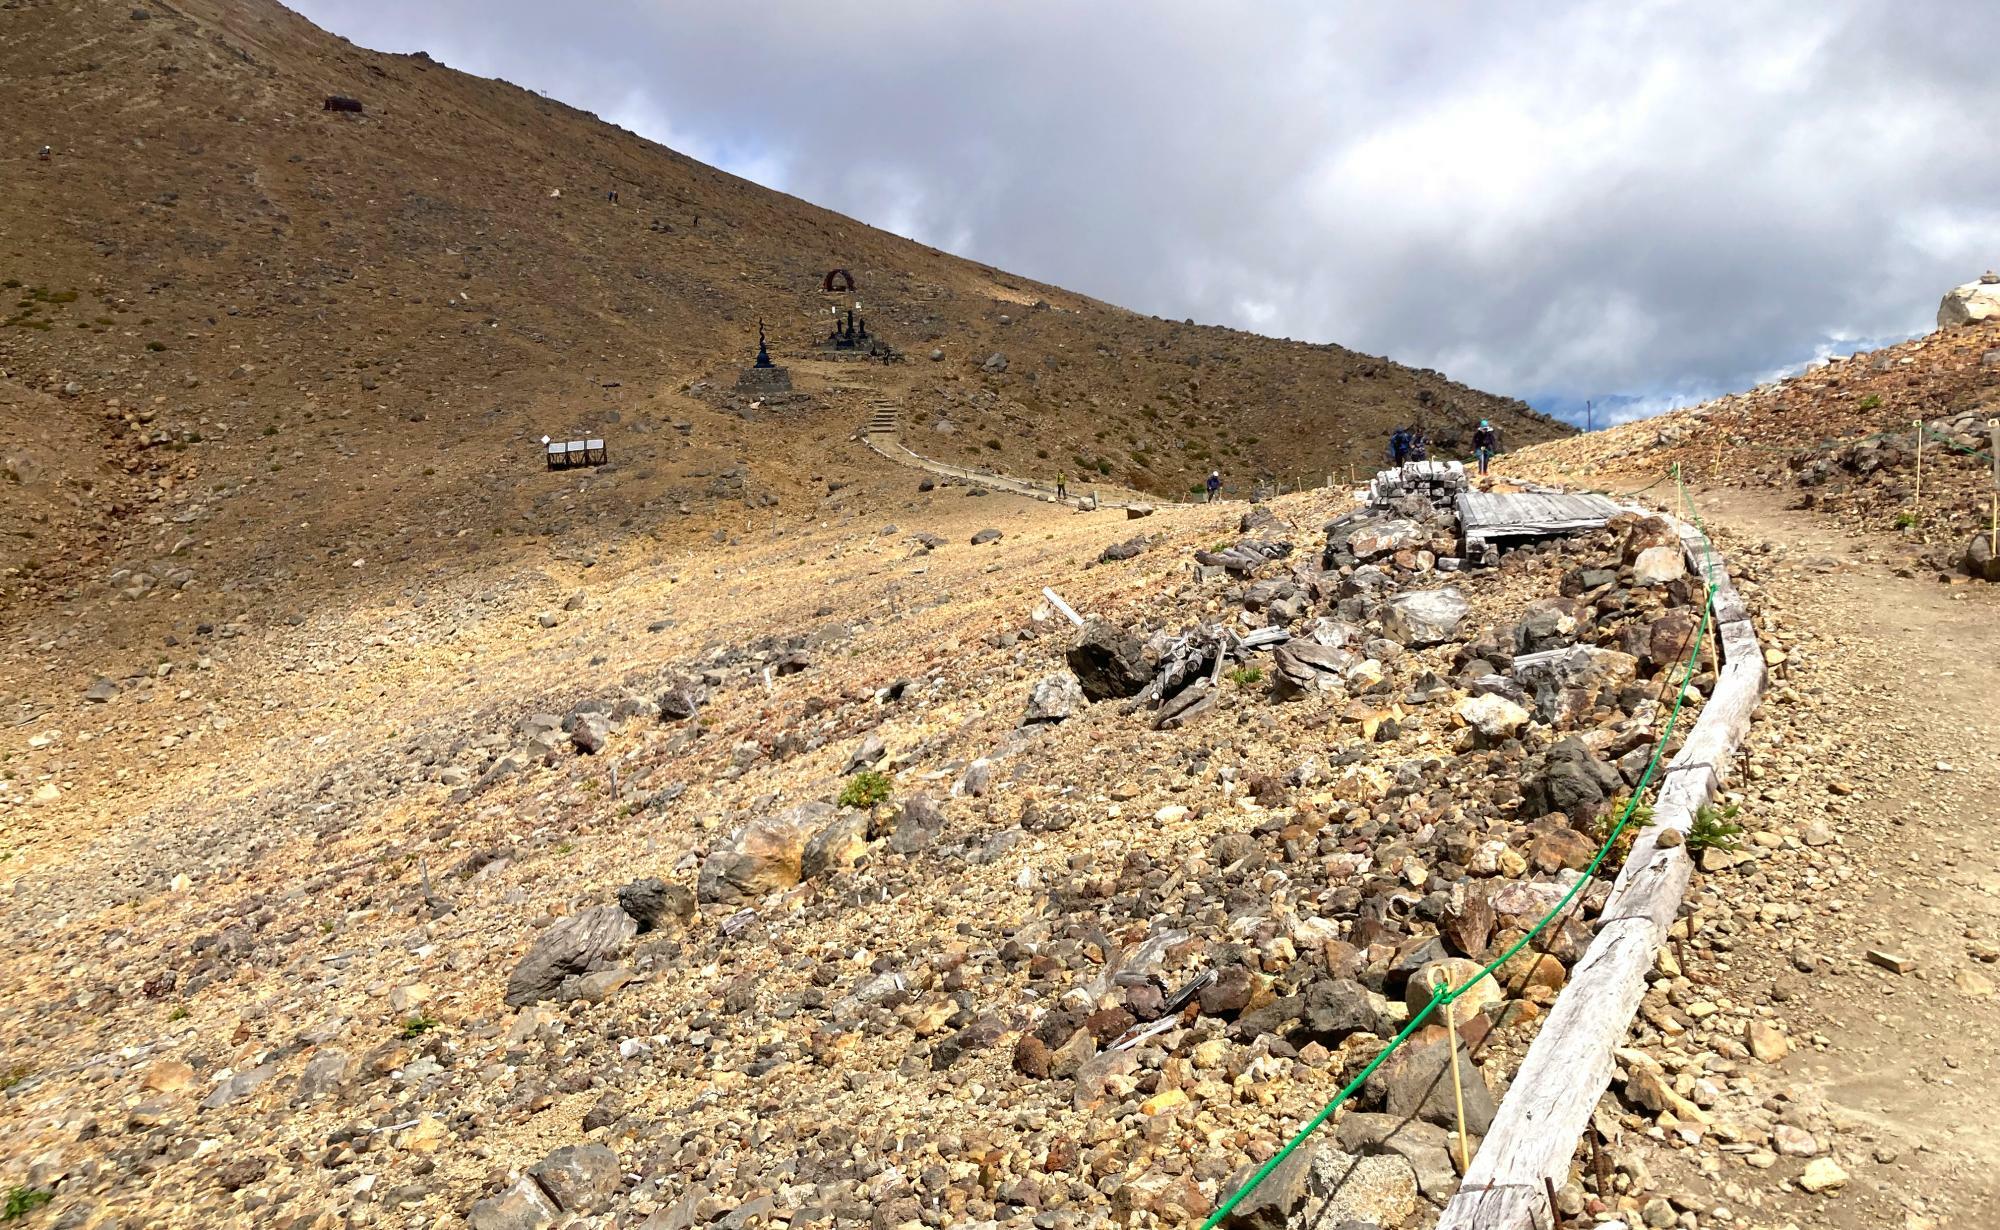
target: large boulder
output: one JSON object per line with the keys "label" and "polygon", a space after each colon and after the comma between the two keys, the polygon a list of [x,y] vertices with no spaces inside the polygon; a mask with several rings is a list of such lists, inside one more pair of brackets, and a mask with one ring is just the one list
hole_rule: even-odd
{"label": "large boulder", "polygon": [[1515,652],[1522,655],[1547,651],[1574,643],[1579,627],[1578,619],[1564,599],[1546,598],[1531,603],[1514,630]]}
{"label": "large boulder", "polygon": [[638,932],[639,923],[619,906],[600,906],[563,918],[543,929],[508,979],[504,1003],[517,1008],[554,995],[565,980],[603,965]]}
{"label": "large boulder", "polygon": [[1516,659],[1513,667],[1514,677],[1534,698],[1536,714],[1546,724],[1560,728],[1601,705],[1615,705],[1618,692],[1637,677],[1638,660],[1632,654],[1586,645],[1575,645],[1561,650]]}
{"label": "large boulder", "polygon": [[827,803],[814,801],[744,824],[710,852],[700,871],[696,895],[702,902],[737,902],[796,885],[801,878],[804,847],[836,811]]}
{"label": "large boulder", "polygon": [[1092,618],[1079,631],[1077,641],[1066,653],[1066,661],[1079,682],[1083,695],[1094,701],[1130,697],[1142,690],[1151,679],[1142,643],[1121,628],[1102,619]]}
{"label": "large boulder", "polygon": [[1440,1126],[1453,1127],[1457,1123],[1455,1090],[1450,1070],[1451,1054],[1448,1047],[1456,1042],[1461,1051],[1459,1059],[1467,1131],[1482,1135],[1489,1130],[1498,1107],[1481,1069],[1464,1049],[1462,1037],[1448,1041],[1444,1031],[1424,1041],[1412,1041],[1392,1054],[1367,1080],[1364,1091],[1370,1101],[1384,1106],[1389,1114],[1405,1117],[1415,1116]]}
{"label": "large boulder", "polygon": [[1957,327],[2000,318],[2000,276],[1989,272],[1981,278],[1954,288],[1946,293],[1941,300],[1936,319],[1939,328]]}
{"label": "large boulder", "polygon": [[564,1212],[586,1214],[605,1211],[619,1192],[623,1178],[617,1154],[605,1144],[590,1143],[557,1148],[529,1171]]}
{"label": "large boulder", "polygon": [[2000,582],[2000,556],[1995,553],[1992,537],[1985,533],[1975,533],[1967,543],[1961,558],[1961,567],[1967,575],[1990,582]]}
{"label": "large boulder", "polygon": [[1582,739],[1572,735],[1555,743],[1549,750],[1531,759],[1520,780],[1523,815],[1532,819],[1560,812],[1575,821],[1586,821],[1594,815],[1623,781],[1614,767],[1599,759]]}
{"label": "large boulder", "polygon": [[1393,519],[1367,524],[1356,529],[1348,536],[1347,547],[1357,560],[1371,560],[1392,554],[1399,550],[1420,545],[1428,539],[1428,532],[1416,522],[1402,519]]}
{"label": "large boulder", "polygon": [[1514,737],[1529,720],[1530,714],[1526,709],[1503,696],[1488,693],[1468,696],[1459,701],[1454,711],[1457,718],[1476,731],[1489,743],[1496,743]]}
{"label": "large boulder", "polygon": [[1678,545],[1661,545],[1646,548],[1639,552],[1632,564],[1634,584],[1644,586],[1663,585],[1686,576],[1684,554]]}
{"label": "large boulder", "polygon": [[1273,655],[1274,685],[1280,695],[1289,697],[1301,695],[1312,690],[1331,690],[1339,686],[1344,672],[1356,661],[1355,655],[1347,650],[1323,645],[1309,640],[1295,639],[1278,646]]}
{"label": "large boulder", "polygon": [[836,816],[808,840],[801,854],[801,879],[812,879],[854,867],[866,853],[869,815],[861,811],[848,811]]}
{"label": "large boulder", "polygon": [[1459,588],[1449,586],[1437,589],[1417,591],[1400,595],[1390,600],[1384,623],[1386,634],[1408,647],[1421,648],[1453,640],[1470,610],[1469,604]]}

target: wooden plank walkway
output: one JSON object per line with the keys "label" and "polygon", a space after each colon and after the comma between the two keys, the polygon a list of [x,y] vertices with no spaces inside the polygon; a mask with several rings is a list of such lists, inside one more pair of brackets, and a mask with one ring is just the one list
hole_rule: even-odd
{"label": "wooden plank walkway", "polygon": [[1579,532],[1601,527],[1613,516],[1632,510],[1605,496],[1589,494],[1528,493],[1498,494],[1474,491],[1459,495],[1456,504],[1468,552],[1492,540],[1546,536]]}

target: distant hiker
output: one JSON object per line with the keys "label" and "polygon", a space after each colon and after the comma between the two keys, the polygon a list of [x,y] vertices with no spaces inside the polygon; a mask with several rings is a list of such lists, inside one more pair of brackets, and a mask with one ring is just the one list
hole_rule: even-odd
{"label": "distant hiker", "polygon": [[1067,498],[1066,481],[1066,477],[1064,473],[1060,472],[1056,475],[1056,492],[1059,500]]}
{"label": "distant hiker", "polygon": [[618,190],[613,189],[608,191],[607,196],[609,203],[616,204],[619,202]]}
{"label": "distant hiker", "polygon": [[1482,475],[1487,474],[1490,459],[1498,450],[1498,435],[1489,420],[1482,419],[1471,437],[1478,466],[1478,472]]}
{"label": "distant hiker", "polygon": [[1388,453],[1391,465],[1399,467],[1410,457],[1411,434],[1409,428],[1398,426],[1390,436]]}
{"label": "distant hiker", "polygon": [[1221,485],[1219,471],[1212,471],[1205,482],[1206,502],[1212,503],[1216,498]]}
{"label": "distant hiker", "polygon": [[52,156],[52,147],[48,145],[44,145],[38,150],[37,157],[39,161],[49,161]]}
{"label": "distant hiker", "polygon": [[1428,448],[1428,441],[1421,429],[1411,428],[1407,446],[1407,454],[1408,460],[1421,462],[1427,460]]}

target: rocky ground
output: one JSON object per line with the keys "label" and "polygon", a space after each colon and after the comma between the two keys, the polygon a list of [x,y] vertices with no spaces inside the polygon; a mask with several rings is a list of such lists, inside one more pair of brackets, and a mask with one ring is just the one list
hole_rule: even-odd
{"label": "rocky ground", "polygon": [[[11,986],[21,988],[3,1029],[10,1121],[0,1165],[55,1225],[607,1224],[1179,1224],[1198,1218],[1424,1003],[1431,973],[1461,980],[1540,918],[1592,856],[1605,815],[1641,772],[1698,593],[1651,522],[1447,574],[1452,526],[1419,497],[1355,518],[1338,492],[1124,519],[944,485],[911,499],[906,523],[793,527],[678,562],[610,561],[603,576],[412,599],[407,609],[305,620],[290,637],[192,630],[273,673],[261,722],[207,727],[194,760],[164,755],[144,804],[89,813],[170,704],[179,671],[113,680],[38,727],[14,769]],[[1310,1215],[1416,1225],[1453,1184],[1444,1029],[1430,1026],[1380,1072],[1319,1154]],[[1599,891],[1460,1003],[1469,1117],[1481,1127],[1535,1021],[1587,940]],[[1046,584],[1092,620],[1079,632],[1039,592]]]}
{"label": "rocky ground", "polygon": [[[1992,549],[1992,493],[1995,489],[1993,420],[2000,417],[2000,320],[1990,319],[1938,331],[1882,350],[1834,357],[1792,377],[1662,416],[1533,448],[1509,465],[1511,472],[1556,481],[1601,484],[1612,476],[1650,485],[1677,464],[1690,482],[1782,493],[1782,502],[1856,534],[1894,536],[1907,567],[1941,576],[2000,580]],[[1922,491],[1918,479],[1918,424],[1923,425]]]}

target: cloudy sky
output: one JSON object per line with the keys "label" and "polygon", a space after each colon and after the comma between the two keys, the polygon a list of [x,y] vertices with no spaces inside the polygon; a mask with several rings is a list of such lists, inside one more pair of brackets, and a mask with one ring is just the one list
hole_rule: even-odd
{"label": "cloudy sky", "polygon": [[530,86],[733,172],[940,247],[1140,310],[1380,352],[1561,411],[1613,397],[1626,415],[1744,386],[1809,360],[1928,330],[1942,291],[2000,263],[2000,6],[1864,0],[1570,3],[1109,0],[716,2],[653,0],[290,0],[308,18],[365,46],[428,53],[457,68]]}

